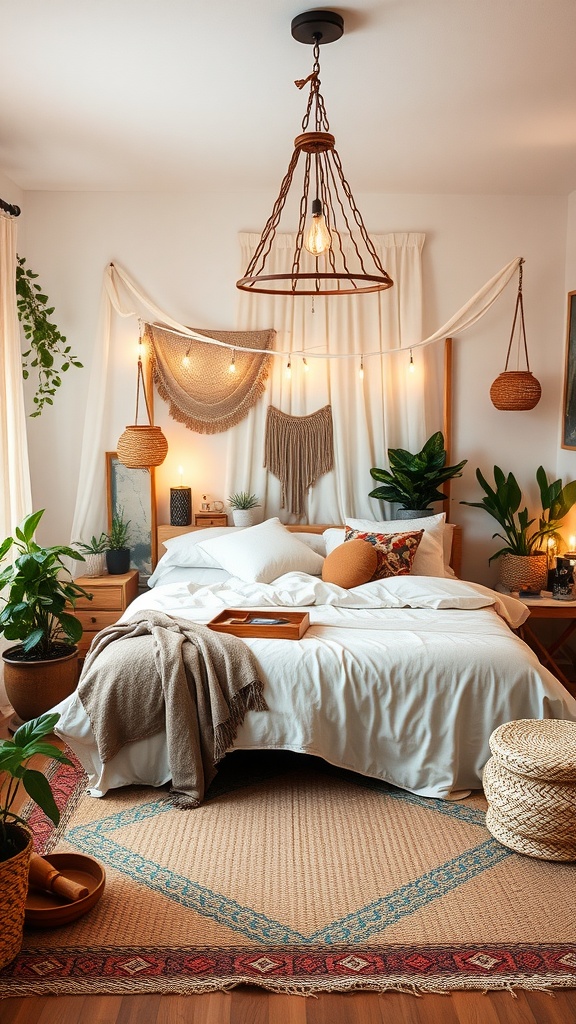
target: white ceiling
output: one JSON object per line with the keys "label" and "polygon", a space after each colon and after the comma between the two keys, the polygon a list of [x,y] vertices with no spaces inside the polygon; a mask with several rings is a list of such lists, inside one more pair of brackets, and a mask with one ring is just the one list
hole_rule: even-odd
{"label": "white ceiling", "polygon": [[[293,79],[306,77],[312,66],[312,48],[291,38],[291,18],[317,5],[291,0],[0,0],[0,169],[23,190],[114,190],[129,191],[270,189],[274,198],[290,159],[294,137],[300,132],[308,91],[298,92]],[[354,193],[568,194],[576,188],[576,0],[350,0],[345,7],[326,5],[345,17],[344,37],[320,49],[322,92],[344,170]]]}

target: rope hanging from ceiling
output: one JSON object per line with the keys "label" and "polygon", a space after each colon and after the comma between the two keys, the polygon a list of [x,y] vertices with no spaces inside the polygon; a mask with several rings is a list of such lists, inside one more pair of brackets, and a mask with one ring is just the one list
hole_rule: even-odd
{"label": "rope hanging from ceiling", "polygon": [[[158,326],[146,324],[145,336],[151,348],[153,376],[159,395],[168,404],[171,417],[197,433],[211,434],[227,431],[240,422],[264,393],[270,366],[270,350],[275,334],[273,330],[247,332],[219,331],[207,333],[207,337],[221,341],[225,347],[215,346]],[[203,331],[194,330],[195,335],[204,335]]]}

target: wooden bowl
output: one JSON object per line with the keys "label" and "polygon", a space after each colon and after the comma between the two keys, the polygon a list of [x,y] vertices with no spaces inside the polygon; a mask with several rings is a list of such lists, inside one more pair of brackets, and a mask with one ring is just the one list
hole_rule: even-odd
{"label": "wooden bowl", "polygon": [[89,889],[89,894],[81,899],[71,902],[51,892],[30,888],[28,894],[25,907],[25,925],[34,928],[51,928],[69,924],[85,914],[96,904],[102,895],[105,885],[105,872],[103,866],[94,858],[87,855],[72,853],[54,853],[44,858],[65,875]]}

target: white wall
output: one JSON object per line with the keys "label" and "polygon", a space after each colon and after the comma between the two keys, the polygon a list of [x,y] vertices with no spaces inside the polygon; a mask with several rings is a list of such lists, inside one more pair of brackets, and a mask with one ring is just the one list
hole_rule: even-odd
{"label": "white wall", "polygon": [[[576,203],[557,197],[392,196],[355,196],[370,232],[424,231],[425,327],[427,335],[442,324],[504,265],[517,255],[525,256],[524,296],[530,364],[543,387],[543,399],[532,412],[502,413],[490,405],[489,384],[504,367],[515,302],[516,282],[512,283],[485,318],[455,342],[453,460],[469,459],[463,479],[453,483],[451,518],[465,526],[466,547],[465,574],[486,583],[496,579],[496,568],[487,566],[495,525],[483,512],[459,505],[460,498],[475,500],[481,496],[473,473],[477,466],[488,472],[495,463],[514,472],[534,498],[534,473],[540,462],[554,476],[560,469],[559,418],[564,353],[567,220],[571,226],[572,249],[576,250]],[[234,283],[244,268],[239,265],[238,230],[262,230],[275,196],[252,193],[186,195],[25,193],[18,248],[32,266],[56,308],[54,318],[87,369],[68,371],[53,409],[28,422],[34,507],[45,507],[43,542],[68,541],[77,487],[83,419],[104,268],[112,260],[123,266],[160,307],[193,328],[234,329],[238,296]],[[177,481],[177,466],[183,463],[196,508],[202,490],[223,499],[225,435],[194,435],[167,417],[165,405],[156,397],[156,420],[168,436],[171,451],[156,477],[161,521],[167,521],[168,488]],[[107,450],[114,449],[118,436],[134,415],[136,333],[132,324],[120,326],[115,360],[115,388],[109,399]],[[567,453],[561,471],[576,476],[575,453]],[[576,288],[576,257],[572,256],[572,286]]]}

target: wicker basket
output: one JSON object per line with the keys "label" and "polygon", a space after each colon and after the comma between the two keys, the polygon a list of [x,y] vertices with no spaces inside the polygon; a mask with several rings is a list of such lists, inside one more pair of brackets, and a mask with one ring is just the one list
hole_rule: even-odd
{"label": "wicker basket", "polygon": [[489,804],[486,819],[487,828],[498,841],[517,852],[541,859],[560,861],[576,861],[576,723],[551,720],[520,720],[506,723],[497,728],[490,738],[491,757],[484,768],[483,777],[484,791]]}
{"label": "wicker basket", "polygon": [[21,949],[23,936],[25,905],[28,889],[28,874],[30,858],[32,850],[32,837],[28,831],[15,825],[9,823],[6,827],[12,835],[18,835],[21,848],[13,857],[0,863],[0,917],[2,924],[0,931],[0,970],[12,961]]}
{"label": "wicker basket", "polygon": [[548,562],[546,552],[529,555],[518,555],[507,553],[500,556],[499,561],[499,574],[502,585],[511,591],[538,594],[546,587],[548,575]]}
{"label": "wicker basket", "polygon": [[129,468],[145,468],[160,465],[165,459],[168,449],[167,441],[160,427],[151,425],[139,425],[135,424],[126,427],[117,444],[117,454],[119,461]]}
{"label": "wicker basket", "polygon": [[513,410],[518,411],[533,409],[538,403],[541,396],[541,386],[530,370],[520,371],[512,371],[504,370],[493,382],[490,389],[490,397],[493,405],[500,410]]}

